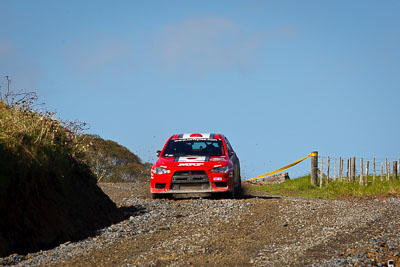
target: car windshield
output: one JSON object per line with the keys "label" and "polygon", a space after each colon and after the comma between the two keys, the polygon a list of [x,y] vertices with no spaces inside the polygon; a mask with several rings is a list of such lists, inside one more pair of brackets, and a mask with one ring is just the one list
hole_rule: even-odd
{"label": "car windshield", "polygon": [[176,140],[170,140],[167,145],[163,153],[163,157],[172,157],[193,156],[224,156],[224,150],[223,146],[222,141],[218,139],[196,140],[174,139]]}

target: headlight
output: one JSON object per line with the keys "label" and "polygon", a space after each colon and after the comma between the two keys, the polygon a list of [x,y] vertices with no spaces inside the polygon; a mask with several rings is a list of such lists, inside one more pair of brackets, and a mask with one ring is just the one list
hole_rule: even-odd
{"label": "headlight", "polygon": [[166,174],[170,173],[170,170],[163,168],[155,167],[154,172],[156,174]]}
{"label": "headlight", "polygon": [[226,166],[222,166],[217,168],[211,169],[211,172],[216,173],[224,173],[228,172],[229,168],[228,165],[224,165]]}

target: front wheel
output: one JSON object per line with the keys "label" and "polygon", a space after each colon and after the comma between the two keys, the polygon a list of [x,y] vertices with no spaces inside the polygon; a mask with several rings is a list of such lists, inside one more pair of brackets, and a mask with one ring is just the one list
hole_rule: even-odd
{"label": "front wheel", "polygon": [[[237,181],[237,182],[236,186],[234,181],[233,180],[232,194],[232,198],[236,199],[241,197],[241,192],[242,194],[241,187],[241,179],[240,174],[238,175],[237,172],[235,172],[234,175],[234,180],[236,177]],[[235,176],[237,175],[239,176],[237,177]]]}
{"label": "front wheel", "polygon": [[241,182],[239,181],[238,185],[232,188],[232,193],[231,191],[232,197],[233,199],[237,199],[241,197]]}
{"label": "front wheel", "polygon": [[241,188],[240,181],[239,184],[236,186],[235,186],[232,188],[231,197],[235,199],[240,198],[242,192],[241,191],[242,189]]}
{"label": "front wheel", "polygon": [[239,179],[237,187],[237,193],[238,197],[241,197],[242,195],[241,180],[240,176]]}

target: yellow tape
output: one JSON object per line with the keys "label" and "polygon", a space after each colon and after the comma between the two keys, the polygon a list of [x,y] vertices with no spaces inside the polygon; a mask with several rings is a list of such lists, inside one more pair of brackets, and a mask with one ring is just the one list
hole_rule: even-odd
{"label": "yellow tape", "polygon": [[248,179],[247,181],[255,180],[257,179],[264,178],[264,177],[272,175],[287,169],[301,162],[309,157],[313,156],[317,156],[317,154],[315,153],[311,153],[305,157],[294,162],[286,166],[271,172],[255,177]]}

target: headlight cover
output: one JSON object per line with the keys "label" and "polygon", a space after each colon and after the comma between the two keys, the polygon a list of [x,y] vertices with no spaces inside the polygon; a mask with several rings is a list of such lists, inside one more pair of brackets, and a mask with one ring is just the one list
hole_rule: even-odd
{"label": "headlight cover", "polygon": [[223,166],[211,169],[210,171],[214,173],[227,173],[229,169],[228,165],[224,165],[226,166]]}
{"label": "headlight cover", "polygon": [[157,174],[166,174],[170,173],[170,170],[164,168],[156,167],[155,166],[154,173]]}

